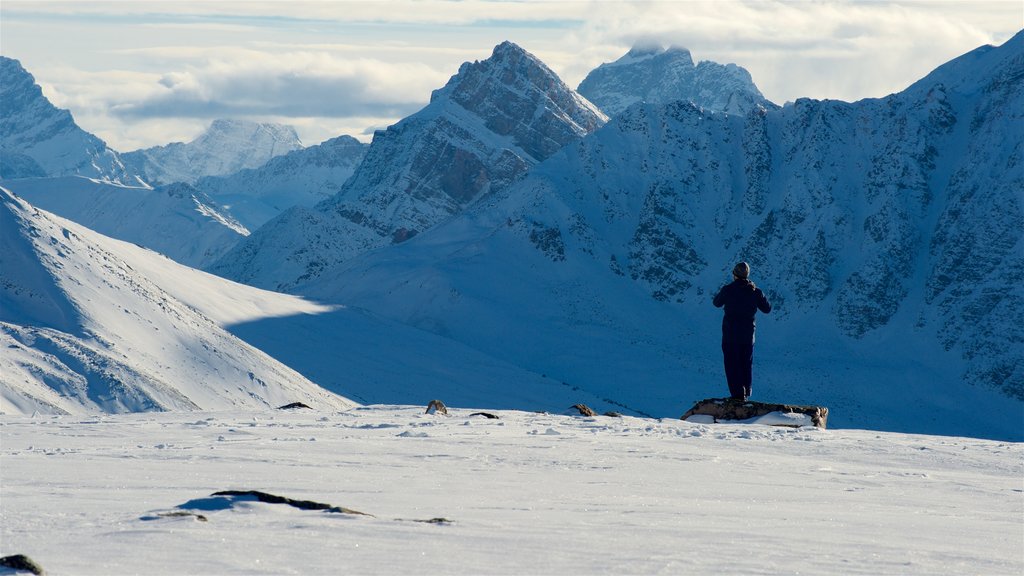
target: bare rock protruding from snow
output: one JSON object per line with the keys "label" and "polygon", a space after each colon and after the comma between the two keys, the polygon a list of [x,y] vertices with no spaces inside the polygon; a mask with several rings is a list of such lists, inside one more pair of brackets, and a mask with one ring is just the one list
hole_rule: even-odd
{"label": "bare rock protruding from snow", "polygon": [[248,229],[254,230],[287,209],[296,206],[311,207],[337,193],[359,165],[369,146],[350,136],[340,136],[316,145],[292,151],[273,158],[259,168],[247,168],[225,176],[206,176],[196,181],[196,187],[224,206]]}
{"label": "bare rock protruding from snow", "polygon": [[81,177],[60,177],[5,181],[4,186],[35,206],[78,223],[107,236],[140,245],[165,255],[179,263],[194,267],[201,267],[216,261],[248,234],[248,230],[209,197],[188,184],[178,183],[153,188],[136,186],[132,187]]}
{"label": "bare rock protruding from snow", "polygon": [[429,402],[426,409],[425,413],[430,414],[435,413],[443,415],[448,415],[448,410],[445,404],[441,400],[434,399]]}
{"label": "bare rock protruding from snow", "polygon": [[108,147],[104,141],[79,127],[69,111],[57,108],[47,99],[31,74],[24,69],[18,60],[0,56],[0,172],[0,178],[5,179],[33,177],[77,175],[132,185],[141,184],[132,172],[125,167],[119,154]]}
{"label": "bare rock protruding from snow", "polygon": [[698,402],[680,418],[685,421],[696,415],[711,416],[715,422],[726,421],[745,421],[778,413],[782,418],[764,421],[770,425],[783,426],[800,426],[803,419],[787,418],[786,415],[806,415],[813,426],[826,429],[829,410],[825,407],[815,406],[803,406],[766,403],[725,398],[723,399],[708,399]]}
{"label": "bare rock protruding from snow", "polygon": [[[99,234],[36,208],[0,187],[0,354],[0,414],[71,414],[242,408],[271,408],[296,399],[328,408],[346,409],[355,403],[322,389],[293,370],[233,336],[210,317],[171,295],[167,288],[125,261],[131,257],[176,279],[195,272],[160,256]],[[228,282],[218,279],[222,290],[231,290]]]}
{"label": "bare rock protruding from snow", "polygon": [[44,576],[45,572],[41,566],[33,560],[27,556],[22,554],[15,554],[0,558],[0,566],[11,571],[9,573],[6,569],[3,573],[17,574],[20,573],[30,573],[39,576]]}
{"label": "bare rock protruding from snow", "polygon": [[122,154],[125,164],[151,184],[167,184],[175,182],[185,182],[193,184],[202,176],[227,175],[246,168],[258,168],[274,157],[302,148],[301,142],[293,127],[274,123],[262,123],[233,119],[217,119],[200,136],[187,143],[176,142],[161,146],[156,146]]}
{"label": "bare rock protruding from snow", "polygon": [[667,48],[647,42],[637,43],[627,54],[614,62],[603,64],[589,73],[576,90],[610,116],[615,116],[637,102],[660,104],[679,100],[688,101],[708,110],[743,115],[753,110],[773,109],[778,107],[766,99],[755,85],[749,72],[736,64],[720,64],[704,60],[695,65],[688,49],[675,46]]}
{"label": "bare rock protruding from snow", "polygon": [[312,208],[297,207],[273,219],[209,270],[235,280],[266,288],[288,291],[319,276],[322,272],[371,249],[405,241],[460,212],[480,200],[504,190],[524,176],[530,167],[603,125],[606,116],[561,81],[545,64],[518,46],[507,41],[496,47],[489,59],[464,64],[442,89],[434,91],[429,106],[383,131],[377,132],[362,162],[338,194]]}

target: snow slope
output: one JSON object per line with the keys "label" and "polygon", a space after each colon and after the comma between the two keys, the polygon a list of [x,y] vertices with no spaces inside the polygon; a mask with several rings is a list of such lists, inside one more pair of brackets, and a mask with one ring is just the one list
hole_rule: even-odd
{"label": "snow slope", "polygon": [[367,251],[407,240],[456,214],[477,201],[506,189],[538,162],[597,128],[607,120],[602,113],[564,84],[546,65],[514,43],[500,43],[487,60],[464,63],[446,86],[433,92],[429,106],[383,131],[378,131],[358,168],[339,193],[312,208],[296,207],[271,220],[209,270],[225,277],[278,291],[316,277],[320,271]]}
{"label": "snow slope", "polygon": [[4,192],[3,250],[0,254],[0,267],[4,272],[0,309],[5,345],[0,351],[0,412],[112,412],[163,409],[221,409],[233,406],[276,406],[298,400],[314,405],[338,406],[337,398],[319,387],[359,401],[425,403],[435,396],[459,403],[496,403],[507,408],[555,410],[581,401],[603,411],[625,408],[433,334],[377,317],[359,309],[319,304],[234,283],[175,263],[139,246],[113,240],[39,210]]}
{"label": "snow slope", "polygon": [[[973,439],[895,434],[855,430],[782,429],[757,426],[692,424],[675,420],[588,418],[496,410],[498,421],[469,416],[476,408],[455,409],[450,417],[423,415],[421,407],[372,406],[345,411],[169,413],[90,417],[2,417],[0,554],[28,554],[50,574],[483,574],[960,574],[1015,575],[1024,572],[1023,445]],[[212,497],[222,490],[253,490],[350,508],[373,516],[304,510],[237,497]],[[414,522],[444,517],[448,523]]]}
{"label": "snow slope", "polygon": [[663,104],[679,100],[688,101],[707,110],[742,115],[753,111],[779,108],[764,97],[754,83],[748,71],[734,64],[720,64],[705,60],[695,65],[689,50],[678,46],[664,47],[640,42],[626,54],[614,62],[606,63],[591,71],[578,87],[578,92],[596,105],[609,116],[616,116],[635,103]]}
{"label": "snow slope", "polygon": [[711,113],[684,102],[634,106],[591,135],[551,157],[505,193],[406,243],[324,271],[295,290],[308,296],[355,305],[475,347],[485,353],[660,417],[670,414],[689,401],[725,394],[718,338],[721,313],[709,304],[736,260],[747,260],[777,309],[759,322],[754,394],[760,400],[830,406],[839,426],[1019,439],[1024,435],[1024,337],[1024,284],[1005,281],[1024,269],[1022,137],[1018,127],[1024,119],[1024,99],[1018,78],[1024,69],[1024,34],[1004,44],[969,56],[972,66],[948,66],[902,94],[854,103],[802,100],[783,109],[741,116]]}
{"label": "snow slope", "polygon": [[294,205],[310,207],[338,192],[365,156],[368,146],[349,136],[340,136],[319,144],[274,157],[258,168],[247,168],[226,176],[208,176],[198,179],[195,186],[209,195],[222,205],[247,228],[254,230],[275,216]]}
{"label": "snow slope", "polygon": [[157,146],[122,154],[125,164],[145,178],[150,184],[167,184],[177,182],[194,183],[203,176],[231,174],[246,168],[258,168],[275,157],[303,147],[293,127],[271,123],[260,123],[231,119],[219,119],[213,121],[206,131],[188,143],[175,142],[164,146]]}
{"label": "snow slope", "polygon": [[188,266],[201,267],[218,259],[248,234],[248,230],[229,215],[211,199],[190,185],[179,183],[156,188],[130,187],[83,177],[61,177],[3,180],[3,186],[38,207],[73,221],[107,236],[138,244],[164,254],[174,260]]}
{"label": "snow slope", "polygon": [[54,107],[42,93],[33,76],[23,68],[18,60],[0,56],[0,175],[1,179],[32,177],[78,175],[132,185],[144,185],[132,170],[125,167],[120,156],[96,136],[81,129],[68,111]]}
{"label": "snow slope", "polygon": [[[273,407],[296,401],[333,408],[352,406],[352,402],[323,390],[299,374],[233,336],[195,308],[177,299],[125,261],[119,253],[143,250],[108,239],[71,222],[38,210],[0,187],[0,268],[3,272],[0,296],[0,413],[81,413]],[[188,269],[150,252],[148,257],[161,262],[168,274]],[[302,309],[315,311],[319,308],[293,298],[290,314]]]}

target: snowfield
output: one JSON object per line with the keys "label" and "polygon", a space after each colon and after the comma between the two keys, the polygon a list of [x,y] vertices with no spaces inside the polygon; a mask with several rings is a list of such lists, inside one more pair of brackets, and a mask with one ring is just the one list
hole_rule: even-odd
{"label": "snowfield", "polygon": [[[1024,444],[965,438],[909,435],[869,431],[690,423],[677,420],[572,416],[512,411],[493,411],[500,419],[471,416],[476,410],[452,409],[450,415],[424,414],[423,407],[374,405],[343,411],[295,411],[148,413],[92,416],[1,416],[2,555],[27,554],[50,574],[335,574],[339,573],[718,574],[1024,574]],[[352,509],[372,516],[302,509],[236,496],[211,496],[223,490],[253,490]]]}

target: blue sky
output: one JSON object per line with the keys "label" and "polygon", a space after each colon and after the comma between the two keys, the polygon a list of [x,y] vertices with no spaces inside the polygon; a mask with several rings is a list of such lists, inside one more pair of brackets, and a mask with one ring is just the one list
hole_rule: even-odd
{"label": "blue sky", "polygon": [[121,151],[194,138],[215,117],[234,117],[293,124],[307,145],[344,133],[367,141],[372,130],[392,123],[426,105],[432,90],[442,86],[462,62],[487,58],[495,45],[509,39],[539,57],[573,88],[599,63],[615,60],[639,40],[686,46],[697,60],[735,63],[748,69],[765,96],[779,104],[802,97],[850,100],[881,96],[901,90],[943,62],[983,44],[1000,44],[1024,27],[1024,4],[1020,0],[903,2],[801,1],[691,1],[657,2],[463,0],[246,2],[242,1],[84,1],[62,2],[4,0],[0,7],[0,54],[20,60],[56,105],[71,110],[79,124]]}

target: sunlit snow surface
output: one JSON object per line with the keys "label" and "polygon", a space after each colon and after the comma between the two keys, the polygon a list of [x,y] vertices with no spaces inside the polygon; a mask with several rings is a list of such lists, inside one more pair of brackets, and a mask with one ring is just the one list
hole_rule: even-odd
{"label": "sunlit snow surface", "polygon": [[[689,423],[676,420],[569,416],[496,410],[499,420],[469,415],[476,410],[454,409],[449,416],[423,414],[423,407],[369,406],[342,412],[299,411],[151,413],[90,417],[0,417],[2,490],[0,554],[27,554],[52,574],[331,574],[343,573],[716,574],[1024,574],[1024,444],[850,430]],[[285,505],[211,498],[219,490],[255,490],[355,509],[373,517],[299,510]],[[191,508],[209,520],[158,515]],[[452,521],[441,525],[412,522],[441,517]]]}

